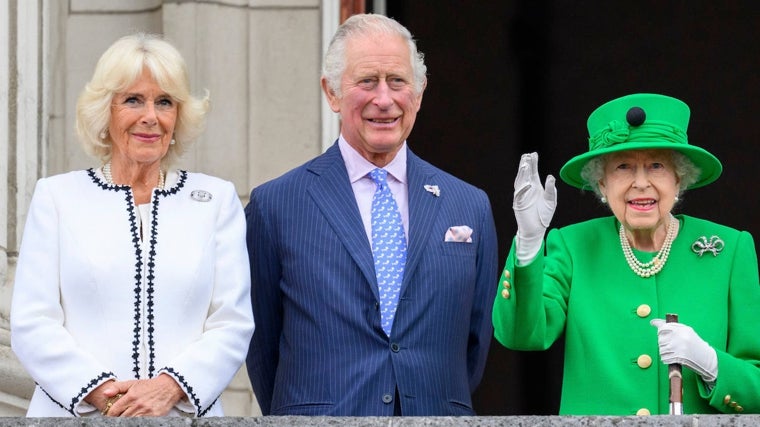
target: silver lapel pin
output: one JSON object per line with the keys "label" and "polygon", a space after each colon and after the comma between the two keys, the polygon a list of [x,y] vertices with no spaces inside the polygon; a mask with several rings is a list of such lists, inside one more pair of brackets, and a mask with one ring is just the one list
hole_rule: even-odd
{"label": "silver lapel pin", "polygon": [[201,202],[207,202],[211,200],[213,195],[209,192],[204,190],[193,190],[190,196],[193,200]]}

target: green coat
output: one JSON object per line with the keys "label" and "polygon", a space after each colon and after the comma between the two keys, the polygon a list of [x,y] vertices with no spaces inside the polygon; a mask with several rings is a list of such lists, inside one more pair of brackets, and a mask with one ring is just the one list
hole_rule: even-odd
{"label": "green coat", "polygon": [[[544,250],[528,265],[517,267],[513,244],[504,269],[493,309],[494,336],[505,347],[516,350],[546,350],[565,332],[564,372],[560,414],[577,415],[630,415],[638,413],[667,414],[669,407],[669,384],[666,366],[660,361],[655,327],[649,324],[652,318],[664,318],[666,313],[678,313],[680,322],[691,327],[716,350],[718,358],[718,379],[710,392],[698,375],[683,367],[683,413],[760,413],[760,287],[755,247],[751,234],[692,217],[678,215],[681,226],[664,269],[654,277],[640,278],[627,265],[621,248],[618,232],[619,222],[613,217],[600,218],[549,231]],[[716,235],[724,242],[724,248],[715,255],[708,250],[699,256],[691,247],[703,235],[707,240]],[[633,250],[641,261],[649,261],[654,254]]]}

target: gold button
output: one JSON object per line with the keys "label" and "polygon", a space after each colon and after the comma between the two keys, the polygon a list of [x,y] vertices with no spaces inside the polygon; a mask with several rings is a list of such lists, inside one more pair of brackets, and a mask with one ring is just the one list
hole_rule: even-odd
{"label": "gold button", "polygon": [[723,402],[724,404],[728,405],[731,401],[731,396],[732,395],[728,394],[724,397]]}
{"label": "gold button", "polygon": [[511,285],[509,281],[505,280],[502,283],[504,287],[504,288],[508,289],[511,288]]}
{"label": "gold button", "polygon": [[651,415],[651,412],[646,408],[640,408],[636,413],[637,416],[646,416]]}
{"label": "gold button", "polygon": [[511,277],[511,274],[509,270],[505,269],[503,272],[504,277],[508,279],[509,278]]}
{"label": "gold button", "polygon": [[643,318],[648,316],[651,312],[651,308],[649,305],[645,304],[640,304],[642,305],[638,306],[636,312],[639,317]]}
{"label": "gold button", "polygon": [[643,369],[645,369],[651,366],[652,362],[652,358],[649,355],[643,354],[638,357],[637,362],[638,366]]}
{"label": "gold button", "polygon": [[739,405],[735,407],[735,410],[738,412],[743,412],[743,410],[744,410],[742,406]]}
{"label": "gold button", "polygon": [[730,407],[735,408],[739,405],[737,403],[736,401],[732,401],[729,405]]}
{"label": "gold button", "polygon": [[508,290],[507,289],[503,289],[501,293],[502,297],[506,299],[508,299],[510,296],[510,294]]}

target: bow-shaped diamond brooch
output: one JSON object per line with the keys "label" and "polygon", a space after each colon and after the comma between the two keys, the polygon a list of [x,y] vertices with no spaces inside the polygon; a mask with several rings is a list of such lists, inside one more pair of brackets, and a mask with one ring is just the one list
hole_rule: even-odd
{"label": "bow-shaped diamond brooch", "polygon": [[705,252],[711,252],[713,256],[717,256],[719,252],[723,251],[724,245],[724,241],[714,234],[709,240],[704,236],[699,237],[692,245],[692,250],[701,257]]}

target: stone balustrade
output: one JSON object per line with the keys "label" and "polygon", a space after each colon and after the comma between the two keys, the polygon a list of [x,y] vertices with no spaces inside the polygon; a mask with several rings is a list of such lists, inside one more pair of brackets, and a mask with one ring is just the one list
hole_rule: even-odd
{"label": "stone balustrade", "polygon": [[446,417],[299,417],[287,416],[203,418],[199,419],[181,418],[114,418],[104,419],[100,417],[86,418],[36,418],[0,417],[0,427],[109,427],[270,427],[331,427],[336,426],[375,427],[410,427],[415,426],[438,427],[489,427],[506,426],[557,427],[561,426],[632,427],[668,426],[679,427],[760,426],[760,415],[685,415],[681,416],[611,417],[598,417],[578,416],[574,417],[544,416]]}

